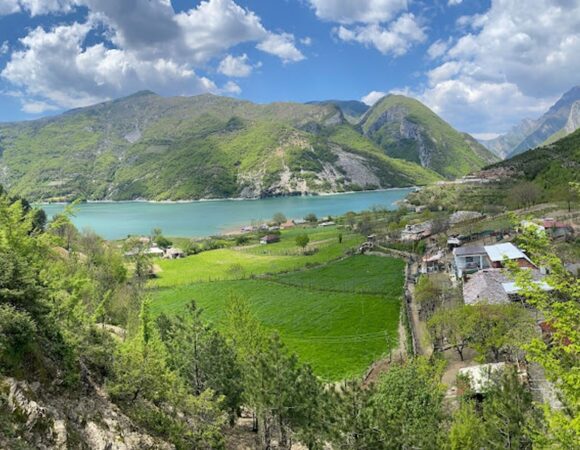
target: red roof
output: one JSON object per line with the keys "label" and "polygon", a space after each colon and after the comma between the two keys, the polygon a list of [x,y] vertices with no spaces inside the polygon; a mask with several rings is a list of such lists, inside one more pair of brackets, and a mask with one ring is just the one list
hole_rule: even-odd
{"label": "red roof", "polygon": [[544,228],[565,228],[569,227],[569,225],[565,223],[561,222],[558,222],[553,219],[545,219],[544,218],[543,223]]}

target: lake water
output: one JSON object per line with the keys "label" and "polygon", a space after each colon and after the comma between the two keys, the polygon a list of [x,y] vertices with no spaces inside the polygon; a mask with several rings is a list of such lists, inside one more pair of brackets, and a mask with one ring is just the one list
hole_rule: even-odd
{"label": "lake water", "polygon": [[[253,200],[225,200],[178,203],[120,202],[89,203],[77,205],[72,221],[79,229],[90,228],[106,239],[117,239],[132,235],[148,235],[154,227],[162,228],[164,235],[178,237],[198,237],[214,235],[235,229],[243,225],[248,225],[253,221],[268,220],[277,212],[281,212],[290,219],[299,219],[310,213],[315,213],[318,217],[339,215],[351,211],[357,212],[379,206],[396,210],[395,202],[404,198],[413,189],[407,188],[380,191],[351,193],[321,196],[281,197]],[[63,211],[65,205],[57,204],[41,205],[49,217]]]}

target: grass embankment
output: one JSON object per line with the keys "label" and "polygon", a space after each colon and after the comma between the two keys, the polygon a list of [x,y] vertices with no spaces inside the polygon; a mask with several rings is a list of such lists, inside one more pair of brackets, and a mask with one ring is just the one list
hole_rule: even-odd
{"label": "grass embankment", "polygon": [[[328,262],[341,256],[348,247],[347,241],[359,239],[355,236],[345,236],[341,245],[336,238],[336,230],[311,230],[311,239],[320,250],[312,256],[287,256],[283,253],[291,250],[288,241],[294,239],[296,231],[283,233],[282,242],[267,246],[268,255],[259,255],[260,247],[211,251],[181,260],[159,262],[163,270],[158,280],[152,283],[152,309],[155,314],[177,314],[193,299],[203,308],[205,317],[219,326],[228,300],[233,294],[245,298],[258,318],[266,328],[277,331],[291,351],[296,352],[300,359],[310,364],[321,378],[331,381],[360,376],[371,363],[387,351],[387,334],[392,346],[396,346],[397,332],[404,276],[404,263],[398,259],[368,256],[353,256],[346,259]],[[246,271],[260,277],[255,279],[239,279],[240,271],[228,269],[237,264],[243,264]],[[306,269],[306,265],[329,262],[327,265]],[[335,238],[328,242],[321,237],[333,234]],[[304,269],[288,273],[280,273],[296,269]]]}

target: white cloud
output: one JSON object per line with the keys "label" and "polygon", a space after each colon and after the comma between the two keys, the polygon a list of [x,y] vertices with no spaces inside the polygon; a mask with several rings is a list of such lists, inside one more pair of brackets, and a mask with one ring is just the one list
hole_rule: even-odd
{"label": "white cloud", "polygon": [[433,60],[441,57],[445,54],[448,49],[450,45],[450,41],[437,40],[428,48],[427,53],[428,57]]}
{"label": "white cloud", "polygon": [[396,14],[407,8],[407,0],[309,0],[317,16],[321,19],[344,24],[363,23],[377,23],[389,21],[394,18]]}
{"label": "white cloud", "polygon": [[463,0],[448,0],[448,6],[456,6],[462,3]]}
{"label": "white cloud", "polygon": [[24,49],[13,53],[1,76],[19,88],[25,97],[40,98],[48,104],[66,108],[83,106],[106,99],[116,97],[142,89],[151,89],[175,95],[217,91],[215,84],[206,78],[197,76],[191,68],[166,59],[140,60],[131,53],[120,49],[111,49],[99,44],[83,48],[83,43],[90,28],[87,24],[75,24],[68,26],[59,26],[48,32],[39,27],[21,40]]}
{"label": "white cloud", "polygon": [[20,11],[20,6],[18,0],[0,0],[0,16],[12,14]]}
{"label": "white cloud", "polygon": [[232,81],[228,81],[220,91],[220,92],[230,94],[236,95],[240,94],[242,90],[238,84]]}
{"label": "white cloud", "polygon": [[[27,110],[40,110],[40,102],[61,107],[76,107],[128,94],[140,89],[151,89],[167,95],[181,95],[222,91],[210,80],[195,73],[201,68],[205,69],[218,58],[223,58],[218,70],[233,76],[248,76],[252,68],[245,59],[229,60],[224,55],[229,49],[243,43],[253,43],[258,49],[278,57],[285,63],[300,61],[305,58],[295,44],[294,35],[287,33],[274,33],[265,28],[255,13],[238,5],[234,0],[204,0],[191,9],[176,14],[169,0],[20,0],[17,6],[33,15],[55,12],[66,12],[76,5],[86,6],[89,11],[87,22],[55,26],[51,29],[36,28],[20,41],[21,47],[12,53],[0,76],[17,88],[23,96],[34,98]],[[100,43],[93,44],[95,33],[100,33],[102,24],[106,30]],[[240,93],[240,87],[232,83],[224,87],[228,93]],[[7,0],[0,0],[0,8],[9,11]]]}
{"label": "white cloud", "polygon": [[294,36],[288,33],[276,34],[270,33],[267,38],[258,44],[257,48],[262,51],[275,55],[282,59],[284,63],[297,62],[305,59],[304,55],[294,46]]}
{"label": "white cloud", "polygon": [[391,54],[398,56],[405,54],[414,43],[423,42],[427,38],[421,26],[417,22],[413,14],[407,13],[400,16],[397,20],[393,22],[386,28],[376,24],[360,26],[351,29],[341,26],[335,30],[336,35],[342,40],[348,42],[356,42],[368,46],[372,46],[384,54]]}
{"label": "white cloud", "polygon": [[8,53],[10,49],[10,46],[8,41],[4,41],[0,46],[0,55],[2,55]]}
{"label": "white cloud", "polygon": [[252,65],[248,63],[249,59],[247,55],[243,53],[243,55],[236,57],[231,55],[227,55],[220,63],[218,67],[218,71],[223,74],[227,76],[234,77],[247,77],[252,73],[253,67]]}
{"label": "white cloud", "polygon": [[51,104],[47,103],[43,101],[23,101],[22,106],[22,111],[31,114],[40,114],[49,111],[58,110],[59,108]]}
{"label": "white cloud", "polygon": [[312,45],[312,38],[308,37],[303,37],[305,38],[300,39],[300,43],[306,46],[308,46]]}
{"label": "white cloud", "polygon": [[461,38],[447,50],[442,63],[428,72],[428,84],[420,96],[432,108],[457,127],[476,133],[503,132],[516,122],[526,117],[539,115],[564,92],[580,81],[580,2],[571,0],[493,0],[490,9],[485,13],[464,18],[460,21],[467,28]]}
{"label": "white cloud", "polygon": [[0,15],[6,15],[25,11],[30,13],[31,16],[36,16],[51,13],[66,13],[71,11],[77,2],[76,0],[0,0]]}
{"label": "white cloud", "polygon": [[371,91],[366,95],[361,98],[361,101],[369,106],[372,106],[381,99],[387,94],[386,92],[378,91]]}

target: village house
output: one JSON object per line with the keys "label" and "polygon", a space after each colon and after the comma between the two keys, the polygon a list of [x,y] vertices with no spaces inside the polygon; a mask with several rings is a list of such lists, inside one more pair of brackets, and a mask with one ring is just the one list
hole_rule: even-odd
{"label": "village house", "polygon": [[[519,293],[520,289],[512,279],[501,269],[495,269],[492,268],[479,271],[470,277],[463,285],[463,295],[464,303],[470,305],[484,302],[491,304],[506,304],[512,302],[521,300]],[[542,281],[544,277],[539,270],[534,269],[530,269],[533,281],[543,290],[548,291],[553,290],[546,282]]]}
{"label": "village house", "polygon": [[317,225],[320,227],[325,227],[334,226],[335,224],[335,222],[333,221],[326,221],[319,224]]}
{"label": "village house", "polygon": [[511,243],[501,243],[494,245],[484,246],[486,252],[493,268],[502,268],[504,260],[507,259],[516,262],[520,268],[537,268],[527,256],[517,247]]}
{"label": "village house", "polygon": [[522,268],[537,268],[525,254],[512,243],[500,243],[500,244],[484,246],[466,246],[453,249],[454,263],[456,277],[461,278],[465,275],[471,274],[483,269],[492,268],[502,268],[505,259],[514,261]]}
{"label": "village house", "polygon": [[162,249],[155,245],[154,245],[144,251],[147,254],[156,257],[162,257],[164,256],[164,252]]}
{"label": "village house", "polygon": [[480,270],[490,267],[490,263],[485,250],[484,246],[465,246],[463,247],[458,247],[453,249],[455,271],[458,278],[462,278],[466,274],[474,273]]}
{"label": "village house", "polygon": [[542,220],[542,225],[548,235],[553,239],[557,239],[564,238],[574,233],[573,227],[568,224],[554,220],[553,218],[546,218]]}
{"label": "village house", "polygon": [[294,227],[295,225],[295,223],[291,220],[287,220],[287,221],[282,224],[281,223],[281,228],[284,229],[289,229]]}
{"label": "village house", "polygon": [[166,250],[164,256],[165,259],[176,259],[183,258],[185,257],[185,253],[181,249],[172,247]]}
{"label": "village house", "polygon": [[443,257],[444,255],[442,251],[440,251],[431,255],[427,255],[422,258],[420,272],[425,274],[428,273],[441,272],[444,268]]}
{"label": "village house", "polygon": [[412,225],[406,225],[405,229],[401,230],[401,241],[418,241],[431,235],[432,223],[429,221],[421,223]]}
{"label": "village house", "polygon": [[271,234],[269,235],[263,236],[260,240],[260,244],[264,244],[265,245],[277,242],[279,242],[280,238],[280,236],[276,234]]}

